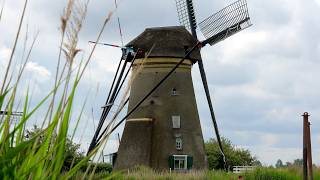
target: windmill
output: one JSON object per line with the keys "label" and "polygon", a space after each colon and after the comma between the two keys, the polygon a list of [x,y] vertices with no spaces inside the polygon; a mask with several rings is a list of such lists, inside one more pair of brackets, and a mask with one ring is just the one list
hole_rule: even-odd
{"label": "windmill", "polygon": [[[202,41],[197,40],[195,16],[191,0],[176,0],[180,23],[184,26],[148,28],[137,37],[122,48],[123,54],[121,58],[105,104],[98,126],[89,148],[88,153],[102,143],[103,139],[112,133],[121,123],[126,122],[116,160],[115,169],[126,169],[136,165],[146,165],[156,169],[162,169],[185,170],[193,168],[198,169],[203,169],[207,167],[204,145],[191,77],[191,67],[198,62],[199,68],[216,134],[220,147],[221,153],[223,154],[218,128],[215,118],[200,51],[201,48],[208,44],[213,45],[251,25],[245,0],[239,0],[206,19],[199,24],[206,40]],[[129,71],[137,75],[132,84],[129,98],[124,100],[121,109],[128,103],[128,112],[117,124],[104,126],[105,120],[120,91]],[[138,71],[142,64],[144,69]]]}

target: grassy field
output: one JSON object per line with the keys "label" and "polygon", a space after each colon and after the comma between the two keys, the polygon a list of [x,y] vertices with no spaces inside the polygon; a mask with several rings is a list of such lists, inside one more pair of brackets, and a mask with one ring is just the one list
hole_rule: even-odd
{"label": "grassy field", "polygon": [[[191,180],[195,179],[208,180],[237,180],[239,176],[242,176],[244,180],[302,180],[302,172],[301,168],[296,167],[282,168],[258,168],[253,171],[250,171],[245,173],[237,174],[229,172],[219,171],[193,171],[186,173],[177,173],[161,172],[157,172],[145,167],[138,167],[131,171],[123,172],[114,172],[110,174],[106,173],[95,173],[92,179],[106,179],[125,180],[172,180]],[[315,167],[314,172],[314,179],[320,179],[320,169]],[[72,179],[78,179],[83,177],[83,173],[77,173]]]}

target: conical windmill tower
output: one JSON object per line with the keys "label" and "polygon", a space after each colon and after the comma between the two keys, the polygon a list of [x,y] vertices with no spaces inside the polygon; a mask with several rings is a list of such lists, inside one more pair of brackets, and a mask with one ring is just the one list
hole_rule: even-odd
{"label": "conical windmill tower", "polygon": [[[245,0],[240,0],[232,4],[200,23],[203,32],[207,39],[201,42],[197,40],[195,19],[191,0],[176,0],[180,23],[185,26],[149,28],[123,48],[122,69],[120,63],[105,106],[96,132],[89,148],[89,152],[101,142],[102,137],[113,132],[122,122],[126,122],[123,134],[115,163],[115,169],[127,169],[139,164],[162,170],[170,170],[205,169],[207,165],[201,128],[192,81],[191,70],[193,64],[198,63],[209,106],[221,152],[223,155],[217,124],[215,120],[213,109],[200,53],[200,49],[207,44],[212,45],[251,25]],[[122,79],[127,63],[131,63],[129,68],[136,77],[132,83],[129,100],[128,114],[121,119],[117,125],[110,130],[104,129],[101,133],[100,131],[126,77]]]}
{"label": "conical windmill tower", "polygon": [[[191,76],[191,68],[194,63],[200,59],[200,50],[193,52],[174,72],[174,73],[153,92],[127,119],[118,152],[118,156],[115,165],[115,169],[123,169],[132,167],[135,165],[144,165],[152,167],[156,169],[186,169],[192,167],[202,169],[206,167],[206,162],[204,149],[204,145],[200,123]],[[187,30],[183,26],[177,27],[148,28],[134,40],[130,42],[127,46],[142,50],[150,53],[146,55],[137,56],[133,65],[132,73],[137,74],[135,79],[132,83],[128,110],[130,111],[138,102],[152,88],[165,76],[170,72],[175,65],[185,56],[186,50],[192,47],[197,42]],[[143,69],[139,71],[140,64],[143,64]],[[179,161],[174,168],[174,160]],[[171,161],[168,165],[168,160]]]}

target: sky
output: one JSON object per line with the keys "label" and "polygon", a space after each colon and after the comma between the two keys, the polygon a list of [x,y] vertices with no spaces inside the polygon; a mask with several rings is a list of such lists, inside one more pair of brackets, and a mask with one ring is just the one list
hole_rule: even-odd
{"label": "sky", "polygon": [[[320,0],[272,0],[266,1],[248,0],[248,6],[253,26],[213,46],[202,48],[202,54],[212,99],[221,135],[229,139],[238,147],[249,149],[263,164],[268,165],[275,164],[278,159],[287,162],[302,157],[302,114],[306,111],[310,113],[313,158],[315,164],[320,165],[320,144],[320,105],[320,84],[316,77],[320,77],[320,23]],[[15,57],[15,62],[19,63],[23,55],[23,43],[27,33],[28,46],[38,31],[40,32],[25,73],[24,81],[21,85],[21,97],[26,94],[27,86],[32,93],[31,108],[53,87],[55,69],[59,50],[60,30],[60,17],[67,2],[62,0],[30,0],[27,7],[25,20],[22,27],[22,32]],[[88,100],[76,135],[76,141],[80,142],[82,149],[86,149],[92,137],[101,112],[101,107],[104,103],[121,53],[119,49],[102,46],[98,46],[77,92],[76,104],[73,110],[74,118],[79,112],[87,96]],[[119,0],[117,10],[111,19],[102,35],[102,42],[121,44],[116,16],[120,17],[124,43],[128,42],[137,36],[147,27],[170,26],[179,25],[174,0],[164,0],[160,1],[150,0]],[[2,82],[4,69],[8,61],[23,6],[23,1],[8,1],[0,0],[0,7],[5,7],[0,22],[0,77]],[[98,33],[106,16],[114,9],[114,1],[109,0],[90,0],[87,16],[81,31],[78,46],[81,50],[80,57],[86,57],[92,47],[87,41],[96,39]],[[197,65],[191,69],[203,134],[205,141],[215,137],[210,115]],[[234,1],[228,0],[220,1],[194,0],[197,21],[199,22]],[[113,134],[104,152],[105,154],[116,151],[118,144],[116,134]],[[44,110],[40,109],[36,117],[27,125],[39,124]],[[205,39],[198,29],[199,40]],[[70,126],[75,127],[75,121],[71,121]],[[122,133],[123,125],[116,132]]]}

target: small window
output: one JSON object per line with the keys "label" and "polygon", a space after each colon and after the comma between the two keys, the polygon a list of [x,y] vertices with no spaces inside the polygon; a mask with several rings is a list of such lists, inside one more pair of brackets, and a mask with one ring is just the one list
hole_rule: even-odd
{"label": "small window", "polygon": [[172,116],[172,120],[173,128],[175,129],[179,129],[180,127],[180,116]]}
{"label": "small window", "polygon": [[176,138],[176,149],[178,150],[182,150],[182,139],[180,138]]}
{"label": "small window", "polygon": [[178,96],[178,92],[176,88],[172,88],[171,92],[171,96]]}
{"label": "small window", "polygon": [[174,159],[174,170],[186,170],[187,168],[187,155],[173,155]]}
{"label": "small window", "polygon": [[170,155],[169,158],[169,168],[173,170],[188,170],[192,169],[193,165],[193,158],[192,156],[184,155]]}

